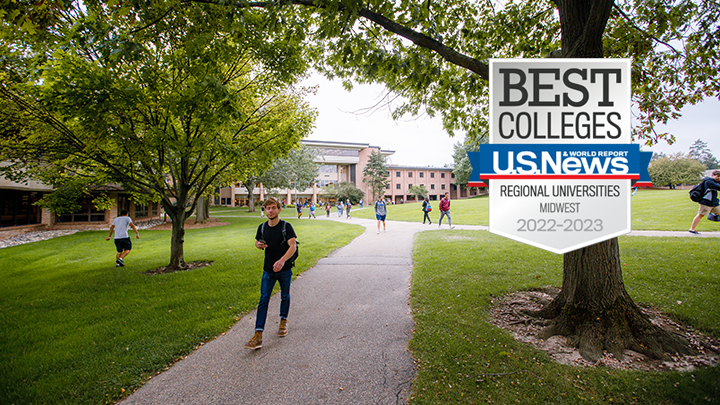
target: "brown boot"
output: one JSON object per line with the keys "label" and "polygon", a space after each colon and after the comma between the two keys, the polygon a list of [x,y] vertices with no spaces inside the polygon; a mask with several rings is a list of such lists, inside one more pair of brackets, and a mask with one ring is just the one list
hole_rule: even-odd
{"label": "brown boot", "polygon": [[256,331],[254,335],[251,340],[246,343],[245,348],[247,349],[256,350],[261,348],[262,346],[262,331]]}
{"label": "brown boot", "polygon": [[288,335],[287,320],[285,319],[281,319],[279,328],[278,332],[278,336],[280,337],[284,337]]}

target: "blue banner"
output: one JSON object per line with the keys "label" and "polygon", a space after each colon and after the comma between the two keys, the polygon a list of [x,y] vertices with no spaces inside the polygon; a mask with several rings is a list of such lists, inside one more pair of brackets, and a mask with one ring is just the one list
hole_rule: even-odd
{"label": "blue banner", "polygon": [[643,186],[651,185],[647,167],[653,152],[640,152],[638,144],[491,144],[480,146],[479,152],[467,152],[472,166],[472,173],[468,186],[485,186],[486,180],[501,179],[629,179]]}

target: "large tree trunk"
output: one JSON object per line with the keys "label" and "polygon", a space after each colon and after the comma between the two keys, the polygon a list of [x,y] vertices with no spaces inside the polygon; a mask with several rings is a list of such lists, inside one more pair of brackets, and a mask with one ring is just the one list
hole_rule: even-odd
{"label": "large tree trunk", "polygon": [[[544,308],[533,314],[553,320],[540,336],[545,339],[555,335],[567,336],[569,344],[579,349],[582,356],[591,361],[597,361],[605,350],[622,359],[624,349],[630,349],[658,359],[668,359],[667,353],[692,354],[689,343],[679,336],[655,326],[633,301],[624,287],[617,238],[612,239],[564,254],[562,289],[556,298]],[[613,4],[611,0],[592,1],[580,0],[554,0],[559,10],[562,29],[563,57],[584,58],[602,57],[602,34]]]}
{"label": "large tree trunk", "polygon": [[184,259],[184,238],[185,232],[184,225],[187,218],[187,213],[182,204],[173,205],[170,203],[163,202],[163,204],[165,211],[170,217],[172,221],[171,246],[170,257],[170,262],[163,272],[170,272],[185,269],[186,265]]}
{"label": "large tree trunk", "polygon": [[208,221],[209,217],[209,202],[207,198],[202,196],[198,198],[196,209],[196,223],[204,223]]}
{"label": "large tree trunk", "polygon": [[616,238],[564,254],[562,290],[552,302],[534,315],[552,319],[551,324],[541,333],[540,338],[546,339],[554,335],[565,335],[570,345],[579,348],[581,354],[586,360],[597,361],[607,351],[617,358],[622,359],[624,350],[629,349],[657,359],[669,359],[667,353],[692,354],[693,351],[686,340],[651,323],[648,318],[632,300],[624,287],[617,238]]}
{"label": "large tree trunk", "polygon": [[255,212],[254,203],[253,192],[255,185],[254,183],[244,183],[243,186],[247,189],[248,193],[248,198],[249,212]]}

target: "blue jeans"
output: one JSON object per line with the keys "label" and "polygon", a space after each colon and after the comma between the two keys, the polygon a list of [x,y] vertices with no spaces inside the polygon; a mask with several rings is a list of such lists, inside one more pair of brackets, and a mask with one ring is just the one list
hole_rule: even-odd
{"label": "blue jeans", "polygon": [[450,213],[449,209],[448,211],[441,211],[441,214],[438,224],[441,225],[443,218],[443,217],[447,216],[449,225],[452,225],[451,220]]}
{"label": "blue jeans", "polygon": [[290,305],[290,287],[292,275],[292,269],[274,273],[263,271],[261,286],[261,295],[257,310],[255,331],[263,331],[265,326],[270,298],[276,281],[280,284],[281,292],[280,318],[287,319]]}

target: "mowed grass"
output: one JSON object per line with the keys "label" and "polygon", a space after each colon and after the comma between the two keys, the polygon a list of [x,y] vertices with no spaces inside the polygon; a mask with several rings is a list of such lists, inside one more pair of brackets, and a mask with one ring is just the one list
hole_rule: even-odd
{"label": "mowed grass", "polygon": [[[453,224],[472,225],[488,225],[488,210],[489,200],[487,195],[457,200],[451,200],[451,216]],[[423,222],[422,202],[409,202],[411,203],[389,205],[388,208],[387,220],[410,222]],[[373,203],[361,209],[356,206],[351,211],[351,216],[360,218],[375,219],[374,207]],[[432,210],[429,214],[433,224],[436,224],[440,216],[439,205],[439,201],[430,201]],[[447,224],[447,218],[444,218],[443,224]]]}
{"label": "mowed grass", "polygon": [[[698,210],[698,204],[691,201],[688,196],[688,190],[671,190],[639,189],[636,196],[631,197],[632,220],[631,229],[637,230],[687,231],[692,221]],[[453,224],[462,225],[488,225],[489,211],[489,200],[488,195],[458,200],[451,200],[451,215]],[[421,209],[421,203],[408,203],[389,206],[387,220],[393,220],[411,222],[422,222],[423,216]],[[697,230],[701,232],[720,232],[720,223],[709,221],[705,217],[700,223]],[[375,219],[373,206],[351,211],[352,215],[359,218]],[[433,210],[430,214],[431,219],[435,225],[440,215],[438,206],[439,201],[432,201]]]}
{"label": "mowed grass", "polygon": [[[213,261],[210,267],[162,275],[149,275],[144,272],[166,265],[169,261],[170,231],[140,231],[141,239],[133,239],[134,248],[126,260],[126,267],[114,268],[115,249],[112,241],[105,241],[108,232],[83,232],[68,236],[0,250],[0,377],[0,404],[90,404],[111,403],[125,396],[167,365],[186,355],[201,343],[212,339],[229,328],[241,316],[257,306],[262,268],[263,252],[254,247],[254,236],[261,218],[225,218],[231,225],[186,231],[185,240],[185,261]],[[317,260],[349,242],[364,231],[362,227],[329,221],[291,221],[301,241],[300,255],[296,263],[296,274],[313,266]]]}
{"label": "mowed grass", "polygon": [[[720,371],[719,367],[703,368],[688,372],[645,372],[566,366],[555,363],[543,352],[514,340],[510,333],[489,324],[491,300],[511,292],[549,285],[560,286],[562,281],[562,255],[557,255],[481,231],[454,231],[422,232],[415,237],[413,282],[411,300],[416,327],[409,345],[418,363],[417,377],[413,385],[411,404],[489,403],[500,404],[520,403],[525,404],[695,404],[720,402]],[[620,242],[625,286],[636,302],[655,306],[716,337],[720,336],[720,258],[716,253],[717,241],[713,239],[675,238],[621,237]]]}

